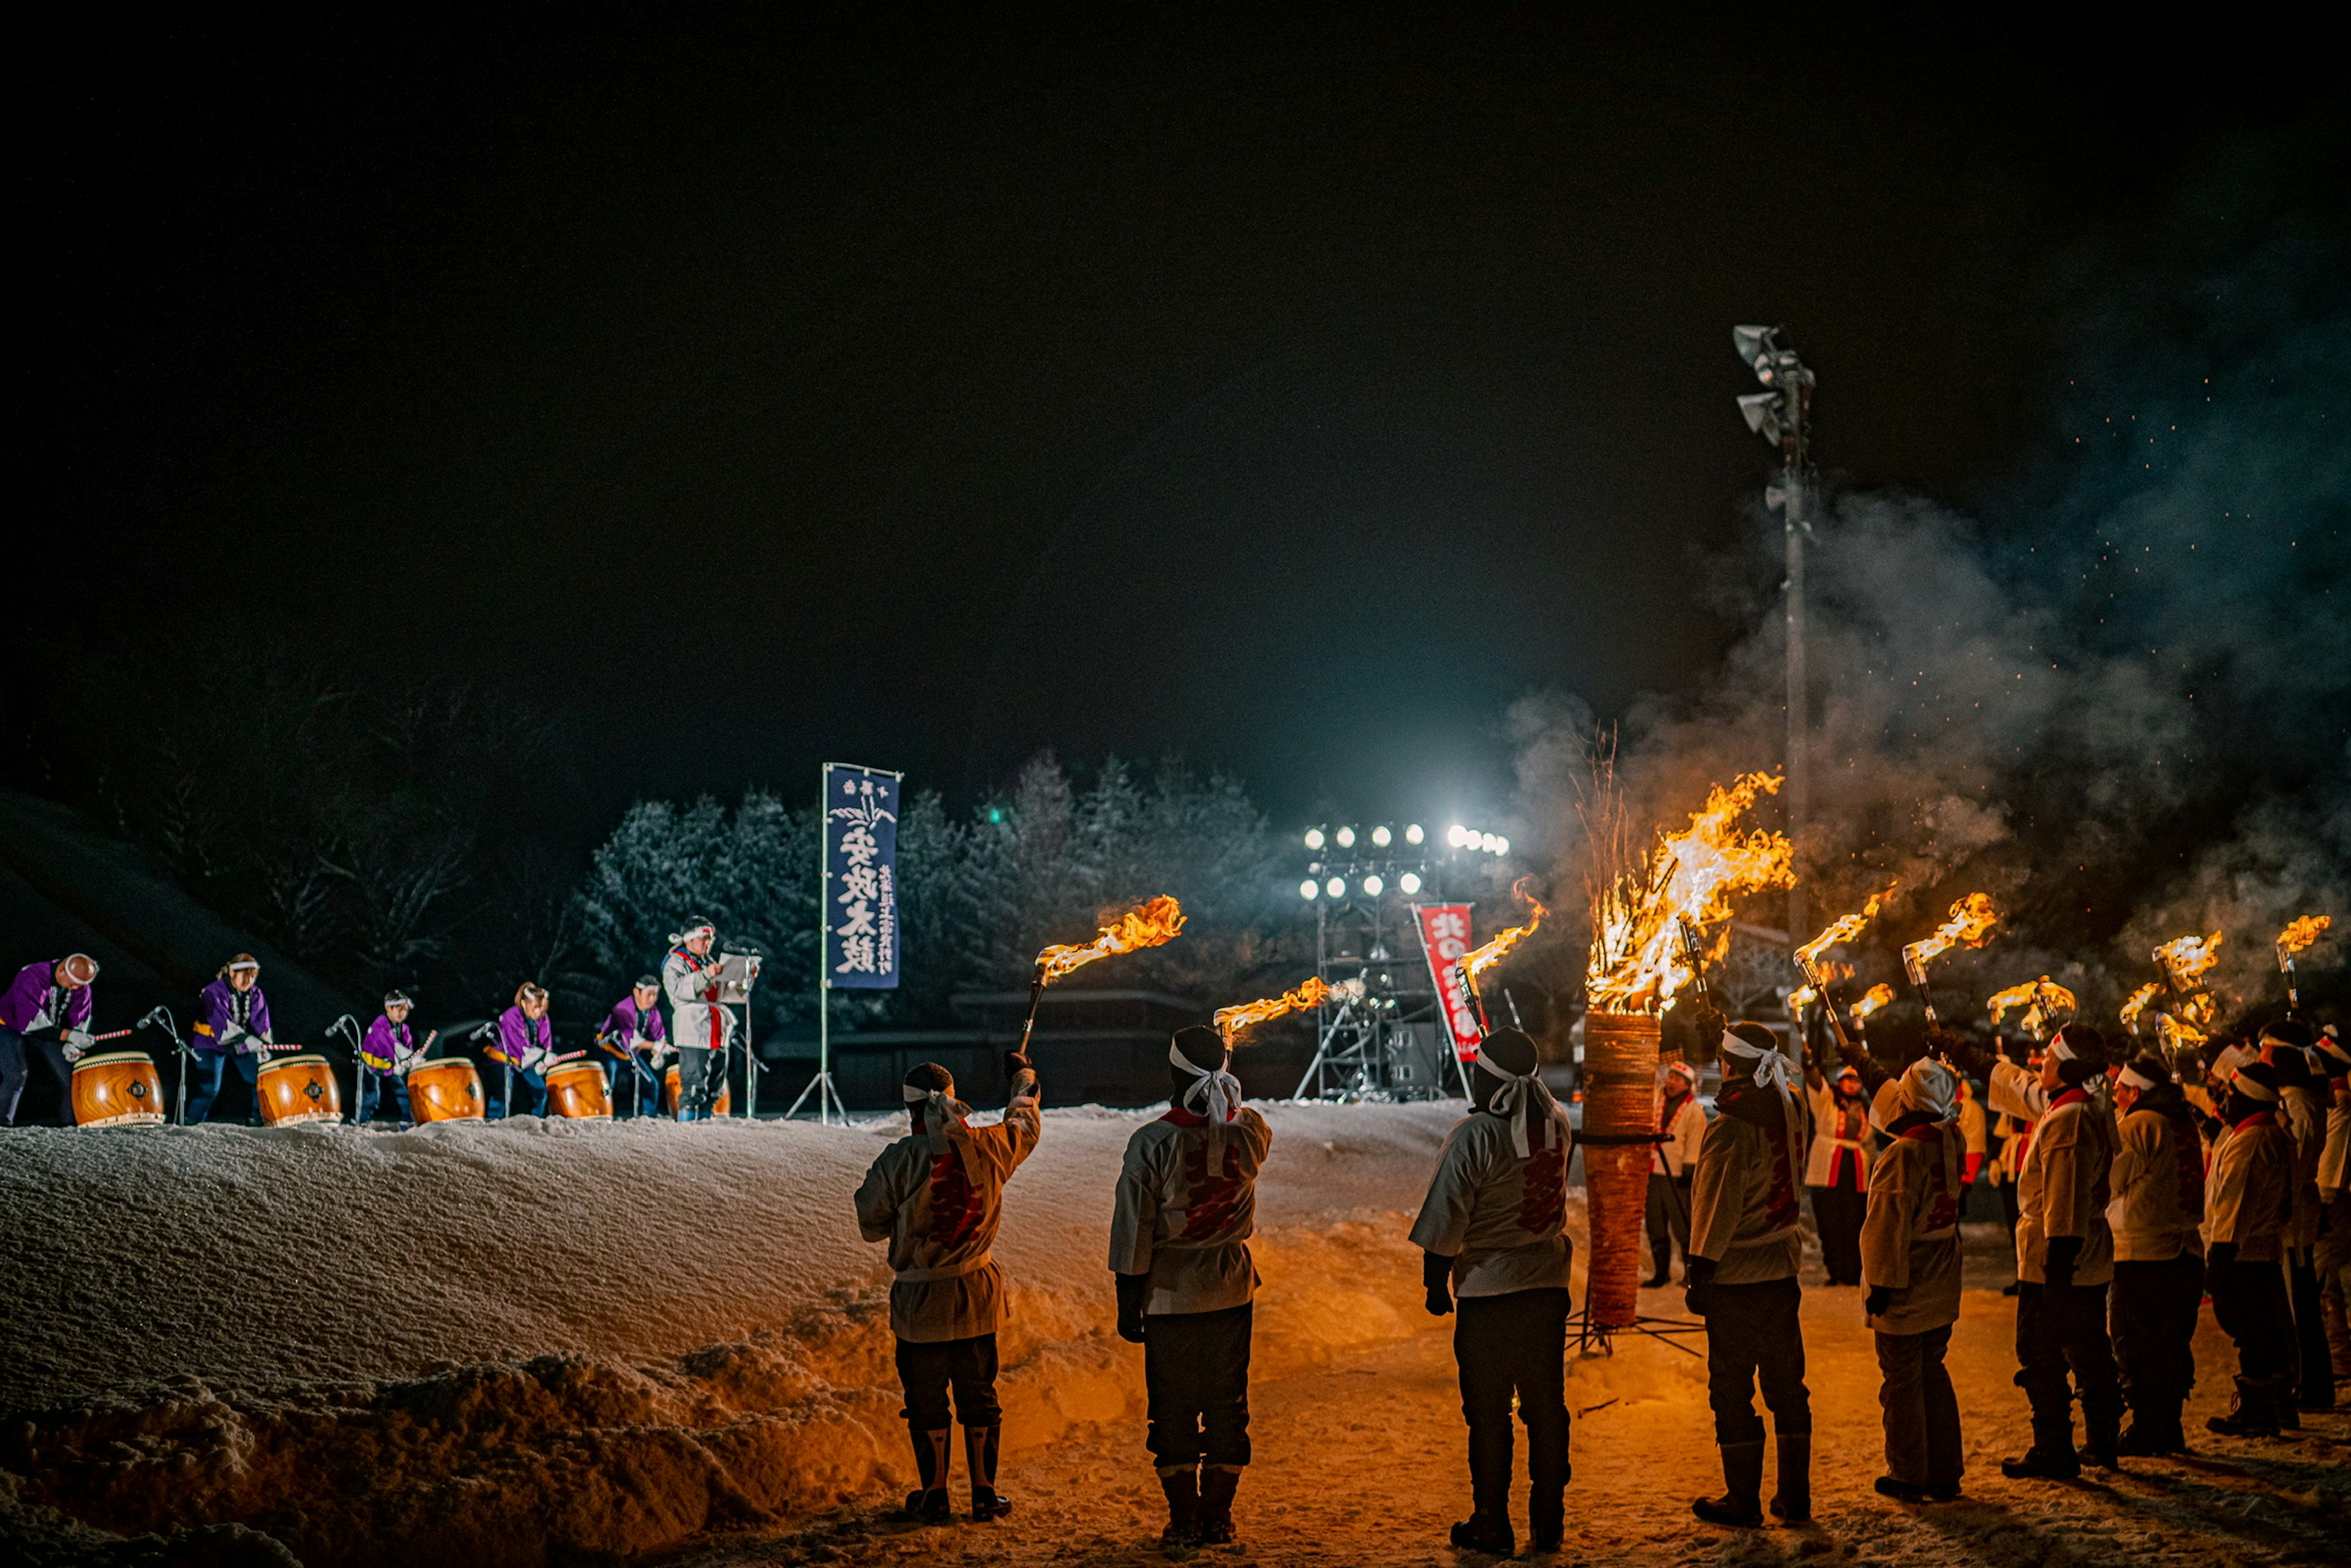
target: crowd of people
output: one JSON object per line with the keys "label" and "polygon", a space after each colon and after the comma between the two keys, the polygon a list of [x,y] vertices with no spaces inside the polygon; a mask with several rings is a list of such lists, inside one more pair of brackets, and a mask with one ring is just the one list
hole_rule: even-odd
{"label": "crowd of people", "polygon": [[[674,935],[659,973],[643,975],[611,1008],[592,1036],[592,1057],[604,1071],[603,1108],[614,1116],[667,1116],[684,1122],[708,1118],[723,1092],[736,1019],[725,1001],[715,925],[696,918]],[[99,965],[84,954],[23,966],[0,998],[0,1125],[13,1126],[35,1062],[43,1066],[58,1089],[57,1125],[75,1125],[75,1066],[103,1039],[90,1030]],[[185,1123],[199,1125],[211,1118],[230,1072],[246,1085],[249,1124],[264,1120],[260,1079],[272,1056],[308,1050],[277,1041],[258,959],[239,952],[197,994],[182,1058]],[[590,1050],[561,1051],[555,1040],[547,989],[526,980],[503,1013],[473,1031],[490,1071],[482,1084],[486,1117],[550,1113],[549,1074],[562,1064],[590,1057]],[[395,988],[362,1032],[351,1026],[355,1060],[351,1122],[365,1125],[391,1109],[403,1128],[416,1120],[409,1079],[436,1057],[437,1031],[418,1041],[411,1024],[413,998]],[[673,1059],[678,1081],[674,1105],[664,1089]]]}

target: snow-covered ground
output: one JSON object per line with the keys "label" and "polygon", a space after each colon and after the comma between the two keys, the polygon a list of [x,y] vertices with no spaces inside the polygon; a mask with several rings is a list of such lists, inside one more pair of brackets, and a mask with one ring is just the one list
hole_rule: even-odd
{"label": "snow-covered ground", "polygon": [[[700,1563],[1149,1561],[1154,1488],[1140,1449],[1140,1352],[1115,1340],[1104,1258],[1112,1177],[1138,1112],[1051,1112],[1040,1150],[1010,1187],[1000,1247],[1018,1314],[1003,1337],[1014,1517],[998,1526],[912,1531],[887,1519],[904,1473],[879,1250],[857,1240],[848,1194],[894,1125],[462,1124],[403,1134],[228,1128],[0,1134],[0,1291],[10,1342],[0,1369],[0,1535],[29,1561],[362,1563],[592,1563],[683,1552]],[[2152,1562],[2323,1562],[2347,1522],[2343,1416],[2315,1416],[2294,1443],[2199,1442],[2199,1456],[2064,1488],[2003,1482],[1993,1462],[2023,1440],[1996,1225],[1978,1235],[1955,1357],[1969,1427],[1969,1502],[1908,1512],[1877,1499],[1876,1375],[1853,1291],[1807,1293],[1824,1519],[1818,1531],[1726,1537],[1692,1525],[1686,1499],[1715,1479],[1700,1363],[1650,1341],[1573,1364],[1571,1404],[1579,1411],[1570,1557],[1597,1562],[2074,1562],[2123,1552]],[[1258,1462],[1243,1491],[1242,1522],[1257,1562],[1447,1563],[1441,1526],[1464,1510],[1463,1438],[1445,1334],[1424,1312],[1405,1221],[1457,1107],[1270,1106],[1277,1140],[1260,1192]],[[2208,1317],[2196,1416],[2220,1406],[2227,1364]],[[1645,1296],[1647,1311],[1677,1312],[1678,1293]],[[212,1529],[133,1543],[122,1534]]]}

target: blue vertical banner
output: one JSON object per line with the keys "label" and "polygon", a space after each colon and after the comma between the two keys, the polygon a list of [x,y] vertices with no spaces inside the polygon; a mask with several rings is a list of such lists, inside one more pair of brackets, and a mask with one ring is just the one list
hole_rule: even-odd
{"label": "blue vertical banner", "polygon": [[894,851],[903,775],[850,765],[826,764],[822,769],[824,809],[821,906],[824,911],[823,984],[833,988],[895,988],[899,983],[900,937]]}

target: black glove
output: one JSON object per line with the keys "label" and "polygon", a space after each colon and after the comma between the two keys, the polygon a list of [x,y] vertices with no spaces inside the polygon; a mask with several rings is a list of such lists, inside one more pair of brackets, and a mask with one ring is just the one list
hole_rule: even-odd
{"label": "black glove", "polygon": [[2207,1260],[2210,1269],[2223,1269],[2233,1265],[2237,1260],[2238,1244],[2233,1242],[2212,1244],[2208,1249]]}
{"label": "black glove", "polygon": [[1426,1309],[1431,1315],[1442,1317],[1455,1311],[1450,1284],[1453,1260],[1425,1250],[1423,1260],[1423,1276]]}
{"label": "black glove", "polygon": [[1006,1051],[1004,1060],[1008,1082],[1024,1071],[1034,1072],[1033,1061],[1023,1052],[1016,1050]]}
{"label": "black glove", "polygon": [[1117,1319],[1116,1331],[1120,1338],[1130,1343],[1140,1343],[1145,1340],[1145,1312],[1150,1289],[1150,1275],[1117,1273],[1114,1277],[1117,1298]]}
{"label": "black glove", "polygon": [[1685,1256],[1685,1304],[1687,1311],[1698,1316],[1707,1316],[1711,1310],[1713,1280],[1717,1266],[1716,1260]]}
{"label": "black glove", "polygon": [[2082,1242],[2081,1238],[2065,1237],[2049,1239],[2044,1264],[2044,1280],[2048,1286],[2063,1288],[2072,1286]]}
{"label": "black glove", "polygon": [[1703,1049],[1710,1052],[1717,1047],[1722,1036],[1728,1030],[1728,1020],[1725,1015],[1710,1006],[1703,1006],[1697,1011],[1694,1020]]}
{"label": "black glove", "polygon": [[1874,1318],[1882,1318],[1890,1308],[1894,1292],[1892,1287],[1874,1286],[1868,1290],[1865,1303],[1865,1315]]}

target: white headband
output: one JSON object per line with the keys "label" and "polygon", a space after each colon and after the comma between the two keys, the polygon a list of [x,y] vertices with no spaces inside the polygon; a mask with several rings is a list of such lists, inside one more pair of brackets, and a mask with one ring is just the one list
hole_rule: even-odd
{"label": "white headband", "polygon": [[240,961],[233,961],[225,967],[225,972],[232,973],[246,970],[257,971],[260,967],[256,960],[247,959]]}
{"label": "white headband", "polygon": [[2068,1047],[2062,1035],[2053,1036],[2048,1042],[2046,1049],[2051,1055],[2061,1061],[2074,1061],[2079,1060],[2076,1054]]}
{"label": "white headband", "polygon": [[935,1153],[946,1153],[949,1146],[948,1128],[968,1113],[969,1107],[953,1097],[947,1090],[930,1090],[910,1084],[902,1084],[902,1100],[910,1106],[923,1105],[930,1145]]}
{"label": "white headband", "polygon": [[675,945],[681,945],[700,936],[709,936],[715,939],[716,930],[714,925],[705,923],[672,935],[671,941]]}
{"label": "white headband", "polygon": [[1518,1113],[1531,1101],[1542,1110],[1545,1126],[1543,1148],[1555,1147],[1555,1128],[1563,1129],[1570,1127],[1550,1088],[1540,1077],[1540,1069],[1525,1074],[1517,1074],[1493,1061],[1481,1042],[1474,1060],[1478,1066],[1502,1082],[1493,1095],[1488,1109],[1510,1122],[1514,1152],[1522,1160],[1532,1154],[1524,1116]]}
{"label": "white headband", "polygon": [[2280,1097],[2276,1090],[2246,1077],[2241,1071],[2231,1072],[2230,1082],[2231,1091],[2256,1101],[2277,1103]]}
{"label": "white headband", "polygon": [[1756,1048],[1729,1030],[1725,1030],[1719,1041],[1722,1051],[1756,1062],[1750,1076],[1760,1087],[1775,1087],[1792,1092],[1791,1067],[1787,1058],[1775,1048]]}
{"label": "white headband", "polygon": [[1212,1176],[1222,1175],[1222,1129],[1237,1112],[1243,1097],[1238,1079],[1227,1068],[1204,1069],[1188,1060],[1171,1039],[1168,1056],[1171,1064],[1190,1074],[1196,1081],[1181,1095],[1179,1103],[1186,1107],[1197,1102],[1207,1121]]}
{"label": "white headband", "polygon": [[2141,1074],[2134,1066],[2125,1066],[2116,1082],[2120,1084],[2131,1087],[2141,1092],[2152,1090],[2158,1086],[2156,1082]]}

